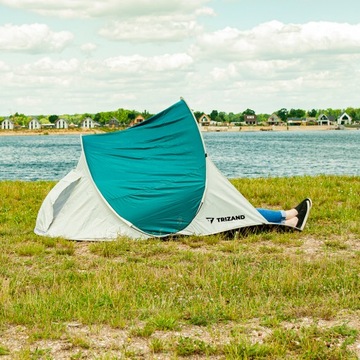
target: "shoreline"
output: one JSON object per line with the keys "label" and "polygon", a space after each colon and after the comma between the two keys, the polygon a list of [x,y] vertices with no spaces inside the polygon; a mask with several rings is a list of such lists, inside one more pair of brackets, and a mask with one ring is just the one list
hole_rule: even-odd
{"label": "shoreline", "polygon": [[[199,126],[200,132],[247,132],[270,131],[280,132],[293,131],[329,131],[338,130],[336,125],[329,126],[325,125],[312,125],[310,126],[288,126],[290,127],[282,126],[241,126],[243,127],[235,126]],[[104,134],[108,132],[102,130],[92,128],[94,129],[54,129],[32,130],[0,130],[0,136],[22,136],[37,135],[41,136],[54,135],[81,135]],[[360,128],[346,128],[341,131],[348,130],[359,130]],[[118,129],[117,131],[122,129]]]}
{"label": "shoreline", "polygon": [[[308,125],[306,126],[247,126],[241,126],[243,127],[235,126],[212,126],[200,127],[201,132],[246,132],[269,131],[281,132],[294,131],[327,131],[340,130],[337,125]],[[348,130],[356,130],[360,128],[345,128],[341,131]]]}
{"label": "shoreline", "polygon": [[27,136],[31,135],[32,136],[37,135],[41,136],[56,135],[84,135],[101,134],[106,133],[105,131],[93,129],[89,129],[87,130],[85,129],[77,130],[59,129],[53,130],[46,129],[42,130],[0,130],[0,136]]}

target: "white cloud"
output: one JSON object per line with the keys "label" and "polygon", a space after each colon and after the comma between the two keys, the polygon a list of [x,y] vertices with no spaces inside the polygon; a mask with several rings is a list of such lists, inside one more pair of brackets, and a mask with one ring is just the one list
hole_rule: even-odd
{"label": "white cloud", "polygon": [[278,21],[271,21],[260,25],[248,31],[243,31],[233,28],[227,27],[221,30],[199,36],[192,50],[195,55],[206,57],[220,55],[224,61],[232,59],[260,58],[258,57],[276,59],[302,56],[306,54],[327,52],[325,53],[357,53],[360,49],[360,24],[354,25],[343,23],[319,22],[311,22],[304,24],[284,24]]}
{"label": "white cloud", "polygon": [[25,64],[19,67],[18,66],[18,71],[24,74],[28,73],[57,75],[58,74],[74,73],[78,71],[80,66],[80,62],[76,59],[65,60],[55,61],[48,57],[45,57],[40,59],[33,63]]}
{"label": "white cloud", "polygon": [[26,24],[18,26],[10,24],[0,26],[0,31],[1,35],[0,40],[0,50],[7,51],[36,53],[61,52],[73,39],[73,34],[67,31],[54,32],[46,24]]}
{"label": "white cloud", "polygon": [[167,54],[159,56],[149,57],[145,57],[137,55],[127,57],[121,56],[113,58],[106,59],[103,63],[109,70],[116,72],[132,73],[161,72],[167,71],[182,70],[187,68],[193,63],[193,59],[189,55],[182,53],[178,54]]}
{"label": "white cloud", "polygon": [[154,15],[176,13],[189,13],[200,10],[210,0],[179,0],[175,1],[163,0],[99,0],[95,1],[81,0],[65,0],[61,1],[55,0],[0,0],[0,3],[10,7],[26,9],[33,11],[45,16],[53,16],[67,18],[83,18],[108,16],[113,17],[120,17],[124,18],[129,17],[154,14]]}
{"label": "white cloud", "polygon": [[[143,107],[151,111],[162,109],[162,105],[184,96],[195,110],[241,111],[248,107],[261,111],[272,111],[282,107],[322,106],[323,100],[335,108],[339,102],[357,106],[357,85],[360,80],[360,27],[353,15],[350,20],[353,24],[343,23],[345,16],[330,18],[334,22],[312,21],[319,18],[308,12],[302,13],[304,7],[294,3],[294,14],[281,13],[283,0],[276,1],[267,7],[268,13],[251,13],[250,0],[192,0],[120,0],[0,0],[0,50],[1,54],[0,69],[4,96],[0,101],[0,114],[19,101],[25,108],[15,109],[26,113],[81,112],[109,110],[119,107],[137,108]],[[264,23],[254,26],[260,17]],[[6,24],[9,19],[16,19],[13,24]],[[321,19],[329,19],[325,14]],[[300,23],[305,17],[307,22]],[[286,23],[288,17],[292,23]]]}
{"label": "white cloud", "polygon": [[[74,58],[67,60],[56,60],[46,57],[21,65],[4,64],[4,70],[1,77],[6,80],[2,86],[5,93],[13,98],[10,102],[11,108],[15,111],[27,113],[60,113],[93,112],[112,110],[120,107],[137,109],[140,104],[153,112],[157,97],[167,98],[169,103],[184,93],[181,89],[187,87],[187,73],[193,64],[193,59],[184,53],[146,57],[137,55],[112,57],[101,60],[86,60],[80,61]],[[0,102],[0,107],[7,107],[4,97]]]}
{"label": "white cloud", "polygon": [[156,17],[148,16],[122,21],[115,21],[109,24],[100,30],[99,34],[112,40],[135,41],[142,42],[173,41],[180,41],[200,33],[203,29],[195,21],[188,17],[180,16],[160,16]]}
{"label": "white cloud", "polygon": [[9,70],[9,66],[5,63],[6,62],[0,61],[0,72],[4,72]]}
{"label": "white cloud", "polygon": [[234,79],[239,80],[260,79],[264,81],[288,78],[294,73],[302,70],[307,71],[309,68],[302,65],[301,61],[297,59],[285,60],[263,60],[249,60],[234,62],[232,62],[223,67],[214,67],[210,74],[215,81],[233,81]]}
{"label": "white cloud", "polygon": [[96,50],[98,46],[96,44],[89,42],[84,44],[83,43],[80,48],[82,52],[88,55],[91,55]]}

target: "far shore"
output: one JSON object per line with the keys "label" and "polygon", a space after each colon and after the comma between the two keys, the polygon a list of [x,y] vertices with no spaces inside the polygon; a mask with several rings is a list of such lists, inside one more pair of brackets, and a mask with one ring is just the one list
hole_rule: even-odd
{"label": "far shore", "polygon": [[[200,126],[200,132],[244,132],[267,131],[319,131],[338,130],[336,125],[325,126],[317,125],[308,125],[306,126],[240,126]],[[29,130],[25,129],[15,130],[0,130],[0,136],[47,135],[80,135],[101,134],[106,132],[100,129],[93,128],[91,129],[78,128],[76,129],[51,129]],[[355,130],[360,128],[344,128],[344,130]]]}
{"label": "far shore", "polygon": [[0,136],[22,136],[33,135],[31,136],[38,135],[85,135],[96,134],[100,134],[105,133],[104,131],[96,129],[50,129],[30,130],[22,129],[20,130],[0,130]]}

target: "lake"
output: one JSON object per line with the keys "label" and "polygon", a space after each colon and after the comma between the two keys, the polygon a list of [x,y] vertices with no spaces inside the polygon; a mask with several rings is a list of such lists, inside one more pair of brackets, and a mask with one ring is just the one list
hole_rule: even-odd
{"label": "lake", "polygon": [[[308,175],[312,176],[321,174],[334,175],[353,175],[360,176],[360,130],[346,131],[316,131],[222,132],[204,132],[203,137],[208,154],[213,161],[224,175],[229,178],[276,177],[284,177]],[[23,180],[27,181],[42,180],[59,180],[75,167],[81,152],[80,135],[36,135],[34,136],[0,136],[0,180]]]}

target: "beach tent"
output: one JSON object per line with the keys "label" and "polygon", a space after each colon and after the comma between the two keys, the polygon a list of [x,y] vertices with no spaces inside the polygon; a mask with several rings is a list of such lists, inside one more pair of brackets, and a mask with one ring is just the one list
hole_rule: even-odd
{"label": "beach tent", "polygon": [[76,168],[68,173],[49,193],[43,202],[38,214],[35,230],[36,234],[53,237],[62,237],[75,240],[111,240],[124,235],[138,240],[153,237],[166,237],[172,235],[206,235],[219,233],[246,227],[268,224],[266,220],[238,190],[221,173],[208,156],[196,119],[185,101],[182,100],[156,115],[126,130],[103,134],[81,136],[82,152]]}

